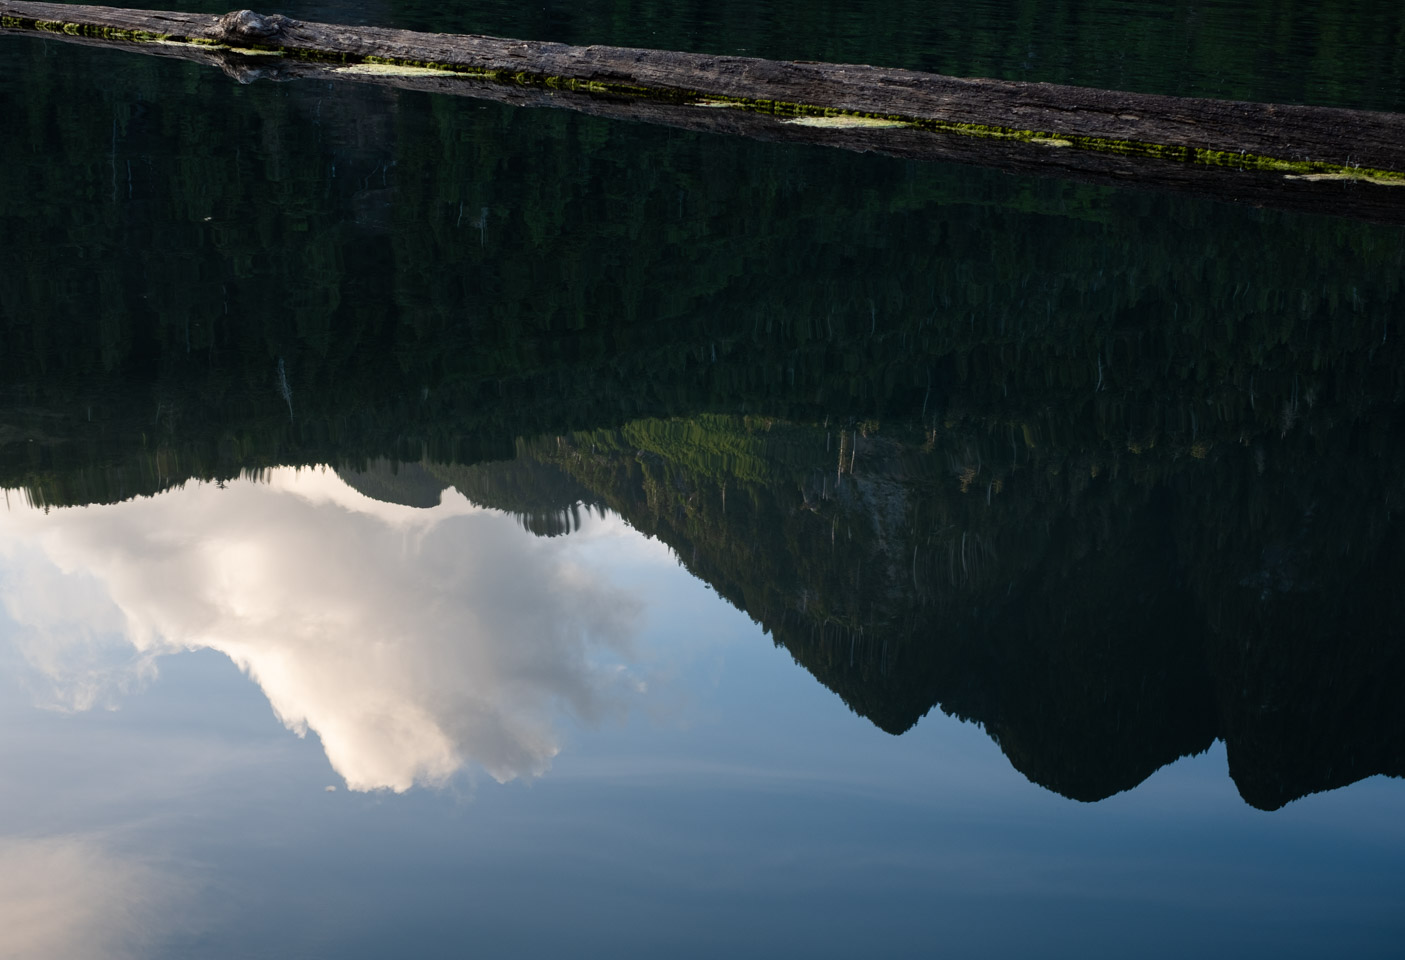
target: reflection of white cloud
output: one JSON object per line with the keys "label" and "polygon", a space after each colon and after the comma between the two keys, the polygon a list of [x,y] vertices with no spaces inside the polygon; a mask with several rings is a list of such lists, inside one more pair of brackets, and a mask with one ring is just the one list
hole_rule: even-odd
{"label": "reflection of white cloud", "polygon": [[102,584],[92,576],[62,570],[47,559],[40,549],[13,541],[0,546],[0,569],[5,575],[0,587],[0,602],[15,623],[10,640],[28,662],[51,682],[42,704],[68,710],[86,710],[100,704],[111,705],[113,694],[150,671],[149,660],[129,645],[112,643],[122,630],[123,616],[111,600]]}
{"label": "reflection of white cloud", "polygon": [[175,889],[148,865],[119,860],[85,838],[0,838],[0,956],[8,960],[93,960],[137,956],[160,919],[160,913],[170,909]]}
{"label": "reflection of white cloud", "polygon": [[561,707],[589,720],[611,712],[634,687],[623,670],[600,663],[602,656],[624,657],[639,605],[572,560],[573,538],[541,541],[502,515],[478,509],[452,491],[431,511],[381,503],[350,490],[331,472],[279,470],[267,484],[199,485],[168,495],[105,507],[0,513],[0,602],[20,628],[21,652],[80,708],[98,701],[96,677],[113,675],[111,660],[89,655],[103,637],[126,636],[127,676],[160,653],[206,647],[223,652],[259,683],[279,717],[291,730],[317,732],[332,764],[352,789],[406,789],[416,782],[441,782],[472,759],[500,780],[543,772],[557,751],[552,716]]}

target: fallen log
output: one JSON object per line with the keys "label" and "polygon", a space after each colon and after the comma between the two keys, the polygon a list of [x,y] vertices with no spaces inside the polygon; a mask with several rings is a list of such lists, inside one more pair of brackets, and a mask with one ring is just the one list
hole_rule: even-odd
{"label": "fallen log", "polygon": [[1405,224],[1405,128],[1405,114],[1148,95],[1039,83],[955,78],[897,69],[514,40],[313,23],[239,10],[223,16],[0,0],[0,29],[112,45],[214,64],[242,81],[312,76],[347,79],[524,104],[568,107],[592,113],[769,139],[811,142],[922,159],[949,159],[1024,171],[1186,190],[1227,199]]}

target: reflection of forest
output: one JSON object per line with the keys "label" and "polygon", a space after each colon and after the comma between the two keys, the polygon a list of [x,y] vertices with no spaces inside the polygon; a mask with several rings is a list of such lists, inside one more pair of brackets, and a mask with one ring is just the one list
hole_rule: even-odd
{"label": "reflection of forest", "polygon": [[[511,112],[422,97],[383,102],[377,92],[312,103],[211,82],[212,108],[191,117],[152,99],[101,111],[25,109],[33,137],[0,139],[9,196],[0,251],[10,269],[0,289],[0,479],[39,487],[56,502],[128,496],[189,476],[229,475],[259,465],[378,457],[456,462],[510,454],[514,437],[704,412],[767,414],[804,422],[836,418],[992,419],[1050,433],[1047,441],[1075,450],[1111,438],[1143,446],[1168,430],[1202,445],[1287,430],[1302,421],[1393,402],[1401,388],[1394,323],[1405,295],[1405,245],[1398,230],[946,168],[724,140],[702,140],[546,112]],[[56,103],[84,103],[84,84],[55,65],[69,50],[33,58]],[[260,149],[224,149],[232,132]],[[393,127],[395,148],[375,147]]]}
{"label": "reflection of forest", "polygon": [[[430,503],[444,483],[517,514],[537,534],[569,532],[572,504],[607,505],[671,544],[692,570],[749,613],[855,710],[897,733],[935,705],[983,723],[1021,771],[1068,796],[1095,798],[1131,786],[1170,759],[1225,737],[1233,774],[1249,802],[1268,807],[1378,771],[1402,774],[1400,546],[1393,513],[1400,498],[1405,247],[1400,231],[948,168],[684,136],[579,117],[371,93],[278,95],[190,72],[205,110],[153,95],[179,64],[134,64],[123,96],[93,95],[98,70],[64,48],[21,54],[35,81],[0,144],[6,175],[0,294],[0,482],[49,505],[110,501],[277,464],[336,463],[371,496]],[[421,465],[396,473],[368,468],[378,457]]]}

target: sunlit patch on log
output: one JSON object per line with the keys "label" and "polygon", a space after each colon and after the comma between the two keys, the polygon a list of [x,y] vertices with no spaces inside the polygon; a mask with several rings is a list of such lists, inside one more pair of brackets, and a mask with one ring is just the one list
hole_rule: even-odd
{"label": "sunlit patch on log", "polygon": [[791,125],[819,128],[840,129],[877,129],[911,127],[911,123],[903,121],[844,115],[834,116],[804,116],[784,121]]}

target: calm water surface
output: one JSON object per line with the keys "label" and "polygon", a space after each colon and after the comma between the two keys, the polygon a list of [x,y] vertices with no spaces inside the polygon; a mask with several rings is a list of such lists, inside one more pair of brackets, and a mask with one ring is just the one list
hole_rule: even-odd
{"label": "calm water surface", "polygon": [[[1405,237],[1399,228],[639,125],[347,84],[235,82],[190,63],[0,36],[0,263],[0,688],[0,955],[17,957],[748,956],[1398,956],[1405,931],[1405,667],[1401,477],[1405,477]],[[328,20],[903,66],[1161,92],[1405,109],[1405,19],[1394,3],[1333,11],[1248,1],[1146,9],[1121,3],[648,5],[302,6],[285,12]]]}

